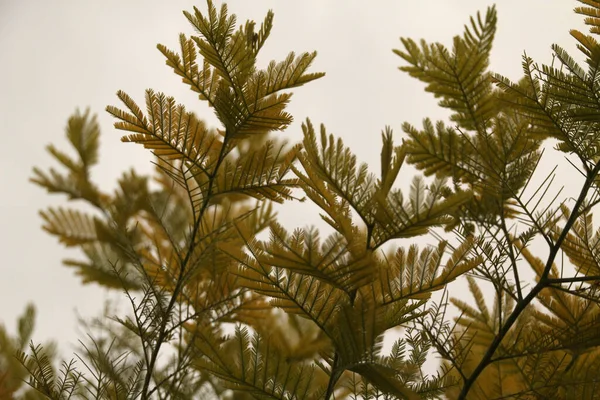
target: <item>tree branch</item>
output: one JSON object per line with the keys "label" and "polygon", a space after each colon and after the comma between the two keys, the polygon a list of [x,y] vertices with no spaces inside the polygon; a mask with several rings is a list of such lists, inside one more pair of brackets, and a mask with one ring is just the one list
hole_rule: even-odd
{"label": "tree branch", "polygon": [[492,361],[492,357],[504,338],[525,308],[534,300],[541,291],[541,290],[550,285],[548,277],[557,254],[561,246],[572,226],[575,222],[579,215],[578,211],[584,202],[589,190],[600,170],[600,161],[588,174],[585,182],[571,214],[564,227],[556,243],[552,246],[543,272],[538,282],[522,301],[518,302],[513,311],[507,319],[505,323],[500,329],[490,346],[473,372],[465,382],[457,400],[465,400],[471,388],[479,376],[483,371]]}

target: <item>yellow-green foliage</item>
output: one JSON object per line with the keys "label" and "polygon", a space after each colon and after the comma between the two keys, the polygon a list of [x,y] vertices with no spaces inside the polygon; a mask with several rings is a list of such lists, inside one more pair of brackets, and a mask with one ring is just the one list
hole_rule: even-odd
{"label": "yellow-green foliage", "polygon": [[[599,279],[598,234],[593,231],[590,210],[598,203],[597,178],[600,166],[596,155],[600,130],[597,79],[600,48],[594,37],[577,31],[571,31],[586,59],[587,71],[580,67],[559,46],[552,46],[560,67],[539,66],[526,56],[523,61],[524,77],[516,84],[486,69],[495,26],[495,10],[491,7],[484,18],[478,15],[450,50],[439,44],[417,43],[403,39],[405,51],[395,51],[411,65],[400,68],[428,84],[427,89],[442,99],[439,105],[451,109],[455,128],[426,120],[422,132],[406,124],[408,160],[427,175],[451,176],[459,190],[469,188],[475,192],[474,202],[463,207],[457,217],[461,234],[470,238],[476,225],[476,253],[485,257],[475,276],[490,281],[496,294],[492,311],[488,309],[482,291],[474,278],[469,277],[469,287],[475,299],[476,309],[456,298],[451,301],[462,313],[453,326],[444,320],[445,307],[438,307],[425,328],[451,372],[462,383],[445,391],[449,398],[489,399],[496,398],[519,398],[594,399],[600,397],[597,377],[600,372],[598,360],[598,308],[600,299],[594,282]],[[574,167],[583,175],[584,184],[571,200],[554,197],[548,205],[541,202],[550,189],[553,171],[538,187],[526,194],[541,154],[542,138],[558,139],[556,149],[576,156],[580,163]],[[588,7],[578,7],[575,12],[586,15],[593,34],[598,34],[599,2],[581,0]],[[543,260],[533,254],[532,241],[537,237],[546,241],[548,256]],[[519,276],[527,265],[533,269],[537,281],[529,282]],[[574,268],[573,274],[561,258],[565,254]]]}
{"label": "yellow-green foliage", "polygon": [[[53,343],[46,343],[43,354],[40,352],[41,346],[36,346],[29,344],[35,326],[35,307],[29,303],[24,312],[19,318],[17,324],[17,335],[11,337],[4,326],[0,324],[0,399],[11,399],[16,398],[28,400],[40,400],[44,398],[41,393],[47,392],[55,394],[61,393],[69,393],[74,387],[73,375],[68,375],[60,382],[54,380],[53,360],[55,351]],[[28,345],[33,357],[28,359],[23,353]],[[33,387],[27,388],[26,382],[30,383]],[[58,389],[61,384],[63,389]]]}
{"label": "yellow-green foliage", "polygon": [[[472,18],[463,35],[455,37],[452,48],[402,38],[403,50],[394,50],[407,64],[399,69],[422,81],[451,113],[451,123],[424,121],[422,129],[404,124],[405,139],[397,146],[388,127],[382,133],[381,170],[375,175],[337,138],[307,119],[302,125],[304,141],[291,146],[271,134],[288,128],[293,118],[285,110],[291,90],[325,75],[307,72],[317,53],[291,54],[282,62],[272,61],[264,71],[256,68],[256,59],[272,29],[273,13],[269,12],[258,30],[251,20],[239,27],[225,5],[218,9],[209,1],[207,11],[184,12],[198,35],[181,35],[178,52],[159,45],[169,67],[213,109],[222,126],[214,130],[168,95],[147,89],[144,108],[123,91],[116,94],[122,105],[106,107],[126,142],[141,144],[156,156],[154,176],[124,173],[114,194],[101,191],[90,179],[90,169],[98,162],[99,126],[89,112],[72,115],[65,132],[76,153],[75,158],[49,145],[48,150],[68,172],[34,170],[33,183],[93,206],[90,212],[58,207],[43,211],[44,229],[66,246],[82,248],[86,260],[65,260],[87,282],[124,290],[132,312],[99,322],[100,331],[83,344],[76,361],[64,364],[58,376],[40,347],[31,346],[32,355],[19,354],[19,359],[31,372],[31,385],[52,399],[66,398],[72,389],[81,397],[99,399],[159,398],[312,399],[484,399],[519,398],[599,399],[600,353],[599,297],[595,281],[600,280],[599,232],[593,232],[591,210],[598,202],[600,107],[597,79],[600,46],[593,37],[573,31],[589,67],[584,71],[559,47],[552,48],[563,68],[537,65],[525,56],[525,77],[516,83],[487,71],[496,27],[496,8]],[[551,191],[552,173],[536,188],[529,187],[542,153],[543,138],[557,138],[557,150],[577,156],[584,184],[571,200],[554,197],[548,205],[541,201]],[[299,193],[317,206],[334,233],[324,238],[314,226],[290,231],[278,222],[271,203],[298,200]],[[448,296],[447,285],[465,274],[476,306]],[[2,361],[0,388],[11,396],[17,388],[14,361]],[[587,6],[576,9],[598,35],[600,3],[581,0]],[[415,176],[407,193],[395,187],[405,163],[413,164],[425,176]],[[432,233],[438,244],[419,249],[415,244],[396,248],[383,245]],[[404,329],[389,354],[381,352],[385,332],[397,326]],[[427,357],[442,357],[438,372],[426,374],[423,367]],[[531,245],[536,237],[548,245],[546,259],[537,256]],[[492,310],[485,301],[481,281],[496,294]],[[453,322],[445,313],[451,303],[462,313]],[[574,268],[572,273],[558,265],[565,254]],[[530,266],[537,280],[529,282],[520,275]],[[260,241],[257,235],[267,230],[269,237]]]}

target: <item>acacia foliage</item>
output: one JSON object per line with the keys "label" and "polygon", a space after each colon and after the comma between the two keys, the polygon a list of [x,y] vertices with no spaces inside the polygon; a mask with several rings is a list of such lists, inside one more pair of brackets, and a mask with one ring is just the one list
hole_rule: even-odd
{"label": "acacia foliage", "polygon": [[[589,67],[583,69],[558,45],[552,48],[561,67],[539,65],[524,57],[524,78],[515,83],[487,70],[497,23],[494,6],[472,18],[463,35],[454,37],[452,47],[402,39],[403,50],[394,50],[406,63],[400,69],[421,80],[451,113],[450,124],[424,119],[422,129],[404,124],[405,140],[395,145],[390,127],[383,130],[380,173],[371,173],[339,139],[307,119],[302,125],[303,141],[293,146],[271,135],[290,126],[293,117],[285,111],[292,90],[325,75],[308,71],[317,53],[289,54],[286,59],[258,70],[255,61],[272,28],[273,12],[269,12],[259,28],[251,20],[238,27],[226,5],[183,13],[197,32],[194,36],[181,35],[179,51],[158,45],[169,67],[213,109],[222,126],[214,130],[170,96],[147,89],[144,109],[125,92],[116,93],[123,106],[107,106],[126,142],[141,144],[155,155],[156,173],[151,177],[125,172],[114,194],[102,192],[90,179],[90,169],[98,162],[99,126],[89,112],[75,114],[69,121],[66,134],[77,155],[73,157],[51,145],[47,149],[67,172],[34,170],[34,182],[50,191],[93,206],[91,213],[63,207],[43,210],[44,228],[67,246],[83,249],[85,260],[65,260],[85,282],[124,290],[132,312],[101,322],[97,333],[84,343],[75,363],[65,363],[57,375],[36,345],[18,357],[31,373],[30,385],[50,398],[83,397],[87,398],[386,399],[456,398],[463,399],[538,398],[591,399],[598,398],[598,295],[600,234],[592,229],[592,209],[598,202],[598,109],[597,67],[600,63],[600,48],[593,35],[599,34],[600,5],[589,0],[575,11],[586,16],[592,35],[572,31]],[[547,137],[558,140],[556,150],[571,155],[584,183],[578,195],[562,199],[555,191],[552,171],[536,188],[532,183]],[[315,204],[334,233],[324,238],[314,226],[290,230],[278,223],[271,202],[286,202],[290,208],[299,195]],[[476,305],[448,296],[447,284],[465,275]],[[438,242],[432,246],[389,247],[383,245],[428,234]],[[406,192],[395,187],[407,162],[420,171]],[[381,352],[385,332],[400,326],[404,331],[389,353]],[[426,357],[441,356],[441,367],[433,374],[424,372]],[[483,297],[482,280],[496,295],[492,309]],[[537,238],[548,246],[545,259],[532,245]],[[451,303],[461,313],[454,321],[445,314]],[[524,267],[533,270],[534,282],[522,278]],[[565,255],[571,265],[559,265]]]}

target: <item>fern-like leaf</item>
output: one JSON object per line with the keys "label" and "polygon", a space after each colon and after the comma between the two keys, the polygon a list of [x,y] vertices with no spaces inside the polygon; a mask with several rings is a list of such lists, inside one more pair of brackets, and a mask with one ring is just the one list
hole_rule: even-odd
{"label": "fern-like leaf", "polygon": [[275,151],[273,143],[269,141],[258,150],[245,152],[233,162],[225,161],[221,171],[215,182],[214,196],[236,194],[246,194],[258,199],[266,199],[281,202],[285,199],[292,199],[290,188],[298,184],[298,179],[285,178],[300,148],[296,146],[283,154],[284,143]]}
{"label": "fern-like leaf", "polygon": [[491,95],[491,83],[486,69],[489,63],[489,56],[496,27],[496,10],[493,6],[487,10],[484,21],[478,13],[477,20],[471,18],[471,28],[465,26],[465,32],[463,37],[454,37],[454,46],[451,53],[440,43],[428,44],[423,41],[420,48],[413,40],[401,38],[405,51],[395,50],[393,51],[411,65],[399,68],[429,85],[425,89],[444,99],[439,104],[454,111],[451,119],[464,129],[482,132],[490,125],[490,118],[496,113],[493,99]]}

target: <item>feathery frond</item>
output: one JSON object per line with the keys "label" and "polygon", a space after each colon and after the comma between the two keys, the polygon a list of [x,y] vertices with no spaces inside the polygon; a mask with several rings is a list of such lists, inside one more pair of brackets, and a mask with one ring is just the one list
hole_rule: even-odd
{"label": "feathery frond", "polygon": [[395,50],[393,51],[411,65],[399,68],[412,76],[428,84],[426,90],[443,99],[439,104],[454,111],[450,119],[466,130],[473,130],[482,133],[490,126],[491,118],[495,113],[495,102],[491,94],[491,83],[486,69],[489,63],[489,57],[496,28],[496,9],[492,7],[487,10],[484,21],[478,12],[477,19],[471,18],[471,27],[465,26],[464,36],[455,36],[452,52],[440,43],[430,44],[422,41],[420,47],[411,39],[401,38],[405,51]]}

